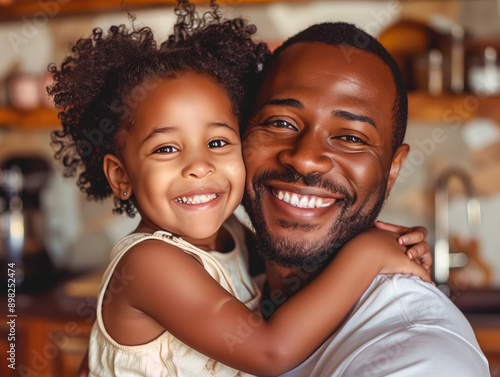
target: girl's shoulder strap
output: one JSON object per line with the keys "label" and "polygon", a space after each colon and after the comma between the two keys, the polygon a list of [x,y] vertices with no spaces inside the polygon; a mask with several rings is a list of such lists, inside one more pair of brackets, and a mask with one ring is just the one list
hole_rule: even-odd
{"label": "girl's shoulder strap", "polygon": [[166,231],[156,231],[156,232],[140,239],[135,242],[134,245],[140,242],[151,239],[161,240],[162,241],[175,246],[195,258],[216,281],[220,284],[230,293],[237,298],[239,296],[231,278],[229,271],[214,257],[208,252],[203,250],[180,238]]}

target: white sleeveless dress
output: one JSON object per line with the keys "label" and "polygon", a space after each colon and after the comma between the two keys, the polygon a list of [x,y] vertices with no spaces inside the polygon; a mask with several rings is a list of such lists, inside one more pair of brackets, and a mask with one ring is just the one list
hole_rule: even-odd
{"label": "white sleeveless dress", "polygon": [[223,225],[234,239],[235,247],[232,251],[225,253],[204,251],[183,240],[163,231],[158,231],[152,234],[137,233],[126,236],[116,244],[111,253],[111,261],[103,277],[97,299],[97,319],[91,331],[89,347],[89,377],[108,377],[115,376],[126,377],[139,376],[164,377],[168,376],[189,377],[224,377],[251,376],[214,360],[190,348],[167,332],[147,344],[136,346],[125,346],[114,341],[106,331],[102,316],[102,303],[107,286],[119,261],[131,247],[146,240],[155,239],[174,245],[198,259],[210,275],[228,291],[252,310],[257,311],[260,300],[260,291],[248,273],[248,258],[243,227],[233,215]]}

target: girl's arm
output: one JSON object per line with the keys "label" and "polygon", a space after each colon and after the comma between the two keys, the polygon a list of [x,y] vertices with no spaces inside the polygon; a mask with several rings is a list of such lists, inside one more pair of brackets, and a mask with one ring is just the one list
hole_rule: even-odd
{"label": "girl's arm", "polygon": [[350,241],[320,275],[281,306],[267,322],[263,320],[221,287],[194,258],[173,246],[157,241],[147,241],[136,246],[124,256],[127,275],[135,277],[124,289],[129,304],[152,318],[173,335],[194,349],[234,368],[257,375],[278,375],[293,368],[310,355],[331,333],[341,322],[378,273],[412,273],[430,282],[427,272],[404,255],[404,249],[390,233],[372,228]]}

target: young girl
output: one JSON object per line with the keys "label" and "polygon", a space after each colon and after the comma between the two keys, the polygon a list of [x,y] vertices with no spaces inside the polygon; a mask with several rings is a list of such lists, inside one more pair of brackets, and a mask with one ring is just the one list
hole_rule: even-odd
{"label": "young girl", "polygon": [[89,198],[100,200],[114,193],[117,212],[133,215],[136,209],[142,219],[134,233],[123,238],[112,250],[110,265],[105,273],[98,298],[97,320],[92,330],[89,349],[90,376],[242,376],[245,372],[260,375],[278,375],[294,367],[314,351],[342,320],[378,273],[413,273],[429,281],[426,271],[407,258],[394,237],[381,231],[369,230],[348,243],[318,277],[280,307],[267,322],[258,313],[259,291],[248,274],[243,229],[230,215],[242,199],[245,175],[242,158],[239,126],[244,118],[246,92],[268,53],[265,45],[252,43],[251,37],[256,29],[241,19],[222,20],[215,6],[201,17],[196,15],[192,6],[184,4],[176,10],[178,18],[174,34],[158,49],[149,28],[129,32],[124,26],[112,27],[106,36],[97,28],[88,39],[80,39],[60,68],[51,67],[56,83],[49,89],[57,105],[63,109],[60,116],[64,130],[53,133],[53,142],[60,147],[55,156],[62,159],[68,176],[82,168],[78,183]]}

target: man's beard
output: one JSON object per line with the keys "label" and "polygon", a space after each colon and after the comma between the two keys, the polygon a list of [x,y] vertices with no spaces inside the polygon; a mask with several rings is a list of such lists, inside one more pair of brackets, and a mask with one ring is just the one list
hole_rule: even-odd
{"label": "man's beard", "polygon": [[[279,172],[267,170],[253,179],[252,184],[256,199],[251,200],[246,192],[244,198],[244,205],[254,227],[258,253],[268,262],[289,268],[299,268],[308,271],[318,271],[325,267],[343,245],[372,225],[383,207],[387,182],[385,177],[374,189],[372,193],[355,213],[349,215],[349,210],[355,199],[351,193],[344,187],[335,182],[324,178],[319,174],[311,173],[304,176],[290,170]],[[262,208],[262,195],[266,189],[262,183],[269,180],[275,180],[290,183],[302,183],[311,187],[318,187],[329,190],[333,193],[340,193],[344,198],[338,205],[339,216],[329,229],[327,235],[313,241],[295,242],[283,237],[275,237],[270,234],[266,225]],[[306,224],[300,224],[292,222],[280,222],[281,228],[288,228],[291,232],[295,229],[306,232],[312,228]]]}

